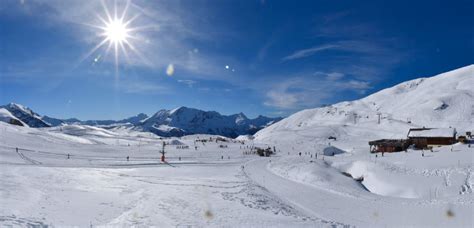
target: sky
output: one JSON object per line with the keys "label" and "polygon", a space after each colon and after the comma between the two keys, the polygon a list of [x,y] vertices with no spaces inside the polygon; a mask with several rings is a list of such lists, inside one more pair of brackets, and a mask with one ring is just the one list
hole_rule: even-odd
{"label": "sky", "polygon": [[[250,118],[259,115],[274,116],[287,116],[302,109],[313,108],[342,101],[359,99],[372,93],[410,79],[432,76],[474,63],[474,1],[344,1],[212,0],[127,1],[115,0],[2,0],[0,6],[0,105],[12,102],[28,106],[38,113],[59,118],[100,119],[119,119],[135,115],[142,112],[150,115],[161,109],[170,109],[181,106],[217,111],[223,114],[244,113]],[[121,17],[127,24],[126,42],[114,43],[107,34],[107,23]]]}

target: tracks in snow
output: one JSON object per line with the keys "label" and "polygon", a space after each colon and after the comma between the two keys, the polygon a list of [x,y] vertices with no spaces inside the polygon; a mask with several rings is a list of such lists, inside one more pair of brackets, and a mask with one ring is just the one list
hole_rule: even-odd
{"label": "tracks in snow", "polygon": [[42,163],[33,159],[30,158],[26,156],[22,153],[21,154],[21,149],[16,148],[18,149],[15,150],[16,152],[20,157],[21,158],[25,161],[26,161],[34,165],[41,165]]}

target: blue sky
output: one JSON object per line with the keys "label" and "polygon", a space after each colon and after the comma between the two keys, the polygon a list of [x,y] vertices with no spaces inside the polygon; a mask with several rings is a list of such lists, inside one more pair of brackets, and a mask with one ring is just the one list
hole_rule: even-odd
{"label": "blue sky", "polygon": [[[129,39],[134,48],[126,47],[123,53],[120,49],[116,64],[114,50],[107,50],[107,44],[91,52],[94,47],[102,41],[99,16],[105,18],[104,5],[111,13],[116,7],[119,14],[127,7],[127,1],[93,1],[71,0],[3,0],[0,9],[0,103],[16,102],[30,107],[40,114],[63,118],[72,117],[83,119],[118,119],[134,115],[140,112],[151,114],[162,108],[169,109],[181,106],[218,111],[224,114],[243,112],[252,118],[258,115],[286,116],[299,110],[342,101],[357,99],[384,88],[414,78],[430,76],[474,63],[474,1],[274,1],[270,0],[178,1],[131,1],[124,19],[135,18],[129,25],[133,39]],[[170,76],[165,72],[171,63],[175,69]]]}

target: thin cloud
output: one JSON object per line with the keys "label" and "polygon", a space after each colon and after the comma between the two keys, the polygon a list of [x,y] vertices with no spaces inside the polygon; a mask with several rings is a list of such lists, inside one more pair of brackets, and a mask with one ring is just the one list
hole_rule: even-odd
{"label": "thin cloud", "polygon": [[280,81],[271,85],[265,95],[264,105],[286,111],[291,110],[293,111],[305,108],[311,108],[319,106],[325,103],[336,94],[343,92],[353,92],[357,94],[365,94],[366,91],[372,87],[369,82],[353,79],[345,79],[341,73],[327,73],[324,77],[322,72],[317,72],[323,77],[307,77],[301,76],[291,77],[285,80]]}
{"label": "thin cloud", "polygon": [[325,50],[338,48],[338,45],[336,44],[325,44],[327,45],[322,45],[313,47],[306,49],[298,50],[291,54],[281,59],[284,61],[293,60],[308,57],[313,55],[317,53]]}
{"label": "thin cloud", "polygon": [[170,93],[170,92],[169,88],[161,85],[150,83],[152,82],[129,81],[131,82],[124,82],[119,84],[119,89],[124,92],[126,93],[133,94],[165,94]]}
{"label": "thin cloud", "polygon": [[182,83],[186,85],[190,88],[192,88],[197,82],[193,80],[186,79],[184,80],[178,80],[179,83]]}
{"label": "thin cloud", "polygon": [[312,47],[306,49],[298,50],[289,55],[281,59],[284,61],[294,60],[298,59],[312,56],[318,53],[323,51],[330,50],[342,51],[350,53],[375,54],[379,54],[388,51],[385,47],[372,43],[364,41],[352,40],[346,40],[344,41],[340,41],[321,45]]}

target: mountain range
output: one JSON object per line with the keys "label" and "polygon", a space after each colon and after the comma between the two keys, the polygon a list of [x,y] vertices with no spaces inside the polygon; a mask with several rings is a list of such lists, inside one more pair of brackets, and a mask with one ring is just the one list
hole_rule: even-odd
{"label": "mountain range", "polygon": [[136,124],[134,128],[136,130],[153,132],[154,133],[161,136],[180,136],[197,133],[221,135],[235,138],[240,135],[254,134],[257,131],[282,119],[283,118],[272,118],[261,116],[251,120],[242,113],[226,116],[214,111],[204,111],[196,109],[184,107],[180,107],[172,110],[160,110],[152,116],[145,119]]}
{"label": "mountain range", "polygon": [[[226,116],[214,111],[204,111],[192,108],[182,107],[171,110],[160,110],[150,117],[142,113],[132,117],[117,121],[111,120],[92,120],[82,121],[74,118],[70,119],[59,119],[46,116],[41,116],[25,106],[12,103],[0,107],[0,121],[37,128],[73,124],[98,126],[107,128],[122,127],[138,131],[151,132],[161,136],[180,136],[194,134],[213,134],[234,137],[241,135],[255,134],[255,140],[276,139],[291,139],[296,132],[303,132],[313,139],[317,136],[315,132],[322,130],[324,137],[335,134],[350,137],[347,126],[372,128],[374,133],[383,133],[378,126],[381,122],[389,128],[399,128],[402,134],[410,127],[455,127],[461,130],[472,131],[474,127],[474,65],[470,65],[431,77],[420,78],[404,82],[389,88],[384,89],[359,100],[346,101],[323,107],[300,111],[284,119],[260,116],[251,120],[242,113]],[[391,138],[395,135],[386,135]]]}
{"label": "mountain range", "polygon": [[259,116],[254,119],[250,119],[242,113],[226,116],[214,111],[205,111],[197,109],[185,107],[181,107],[171,110],[161,110],[151,116],[141,113],[132,117],[120,120],[90,120],[82,121],[76,118],[62,119],[46,116],[42,116],[36,113],[29,108],[19,104],[11,103],[6,105],[0,106],[0,121],[6,122],[22,126],[27,126],[35,128],[52,127],[75,124],[82,125],[98,126],[110,129],[116,127],[127,128],[138,131],[151,132],[157,135],[166,137],[187,135],[194,134],[214,134],[229,137],[236,137],[240,135],[244,135],[253,134],[259,130],[282,119],[283,118],[271,118],[263,116]]}

